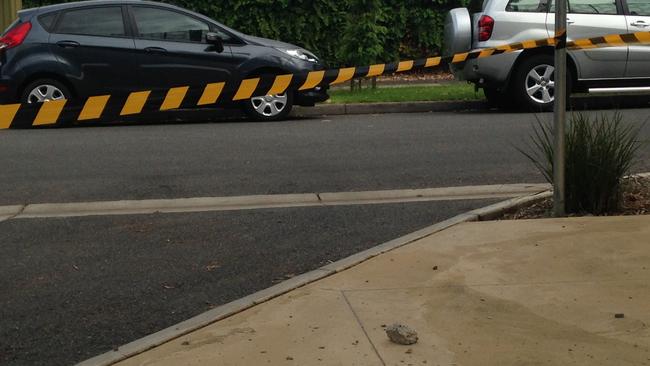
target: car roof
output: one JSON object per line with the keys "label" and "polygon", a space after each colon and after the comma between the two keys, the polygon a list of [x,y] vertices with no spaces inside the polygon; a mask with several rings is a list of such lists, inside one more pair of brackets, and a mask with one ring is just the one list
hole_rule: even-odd
{"label": "car roof", "polygon": [[19,12],[20,15],[30,15],[34,13],[40,14],[55,11],[88,6],[109,5],[141,4],[153,5],[176,9],[181,9],[185,11],[189,11],[187,9],[183,9],[173,5],[159,2],[142,0],[90,0],[86,1],[68,2],[27,9],[25,9]]}

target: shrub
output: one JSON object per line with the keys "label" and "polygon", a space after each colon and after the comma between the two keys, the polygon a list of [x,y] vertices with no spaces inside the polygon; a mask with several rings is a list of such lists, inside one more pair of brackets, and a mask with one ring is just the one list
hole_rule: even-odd
{"label": "shrub", "polygon": [[[624,122],[621,113],[616,113],[611,117],[604,115],[599,118],[578,113],[570,115],[566,130],[566,179],[565,196],[567,213],[590,213],[596,215],[601,215],[619,210],[620,205],[622,178],[629,173],[641,144],[638,138],[641,129]],[[553,183],[554,140],[552,124],[538,121],[531,139],[532,152],[520,151],[536,165],[548,182]]]}

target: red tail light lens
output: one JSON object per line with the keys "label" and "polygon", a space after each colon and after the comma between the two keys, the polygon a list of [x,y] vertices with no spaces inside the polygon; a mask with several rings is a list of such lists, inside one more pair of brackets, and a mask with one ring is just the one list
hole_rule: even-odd
{"label": "red tail light lens", "polygon": [[495,22],[493,18],[484,14],[479,20],[478,27],[478,35],[479,41],[487,41],[491,38],[493,31]]}
{"label": "red tail light lens", "polygon": [[12,48],[17,46],[21,44],[27,36],[32,27],[31,22],[27,22],[19,24],[7,32],[0,40],[0,50]]}

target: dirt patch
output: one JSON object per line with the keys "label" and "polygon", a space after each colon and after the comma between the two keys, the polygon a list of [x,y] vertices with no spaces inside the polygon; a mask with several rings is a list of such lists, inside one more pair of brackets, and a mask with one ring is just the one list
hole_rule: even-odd
{"label": "dirt patch", "polygon": [[[620,208],[617,212],[612,212],[607,216],[650,215],[650,178],[633,177],[625,180],[622,186],[623,192],[623,201]],[[549,198],[524,207],[520,208],[513,212],[508,213],[499,218],[502,220],[512,220],[531,219],[548,218],[552,217],[552,209],[553,205],[551,197]],[[591,214],[584,213],[582,214],[571,214],[570,217],[589,216]]]}

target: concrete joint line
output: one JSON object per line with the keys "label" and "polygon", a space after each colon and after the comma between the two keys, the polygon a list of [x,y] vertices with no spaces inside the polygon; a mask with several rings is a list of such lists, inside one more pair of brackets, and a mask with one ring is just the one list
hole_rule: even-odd
{"label": "concrete joint line", "polygon": [[[114,215],[225,211],[281,208],[324,206],[357,205],[458,200],[464,200],[517,197],[546,190],[550,187],[545,184],[512,184],[508,185],[493,185],[395,190],[325,193],[317,193],[220,197],[206,197],[156,200],[136,200],[96,202],[33,204],[25,206],[15,215],[18,206],[0,206],[0,219],[20,218],[79,217],[87,216]],[[2,209],[12,213],[10,215],[2,215]]]}
{"label": "concrete joint line", "polygon": [[246,310],[256,305],[266,302],[289,292],[327,277],[364,262],[379,255],[399,248],[464,222],[470,222],[496,216],[550,196],[550,191],[509,200],[465,213],[359,253],[283,282],[269,288],[216,308],[173,326],[132,342],[117,349],[82,362],[77,366],[105,366],[112,365],[188,334]]}
{"label": "concrete joint line", "polygon": [[20,215],[24,210],[27,207],[24,205],[15,205],[11,206],[0,206],[0,222],[13,219]]}

